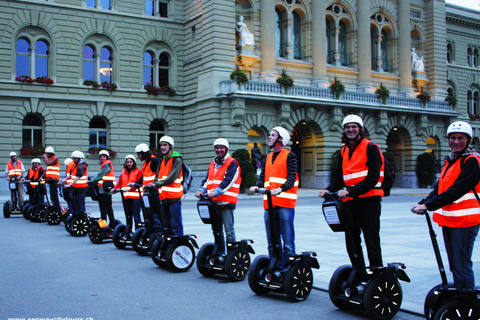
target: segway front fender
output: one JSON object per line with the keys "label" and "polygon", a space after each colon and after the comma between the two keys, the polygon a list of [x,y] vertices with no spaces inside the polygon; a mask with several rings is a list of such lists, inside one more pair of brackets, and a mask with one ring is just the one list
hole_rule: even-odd
{"label": "segway front fender", "polygon": [[302,252],[302,260],[309,264],[311,268],[319,269],[320,267],[320,266],[316,257],[317,256],[316,252],[312,252],[308,251],[310,252]]}
{"label": "segway front fender", "polygon": [[186,236],[188,236],[188,239],[196,249],[199,249],[199,247],[195,239],[196,239],[196,235],[190,234]]}
{"label": "segway front fender", "polygon": [[396,273],[397,278],[400,280],[407,282],[411,282],[410,278],[408,276],[404,270],[402,269],[398,269]]}

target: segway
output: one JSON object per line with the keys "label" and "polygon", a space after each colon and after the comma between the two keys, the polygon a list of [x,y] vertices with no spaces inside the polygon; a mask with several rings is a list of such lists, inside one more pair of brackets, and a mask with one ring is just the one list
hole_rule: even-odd
{"label": "segway", "polygon": [[11,198],[10,200],[6,200],[3,207],[3,213],[5,218],[9,218],[13,214],[22,214],[22,209],[19,204],[18,202],[17,195],[17,185],[16,181],[17,181],[16,177],[10,177],[9,182],[9,186]]}
{"label": "segway", "polygon": [[212,225],[212,229],[214,233],[214,243],[206,243],[200,249],[197,256],[197,269],[204,277],[211,277],[216,274],[224,274],[232,281],[240,281],[245,279],[248,273],[250,267],[251,261],[249,253],[256,254],[250,244],[254,240],[242,240],[227,244],[227,255],[219,255],[219,246],[224,244],[222,240],[222,224],[217,204],[203,194],[197,204],[198,213],[203,223]]}
{"label": "segway", "polygon": [[73,211],[72,198],[71,192],[72,191],[67,188],[65,188],[65,183],[59,185],[59,196],[63,198],[67,203],[68,207],[66,208],[65,209],[62,205],[61,207],[62,217],[61,215],[61,220],[65,225],[66,221],[66,220],[69,216],[73,215]]}
{"label": "segway", "polygon": [[[372,268],[368,267],[367,278],[365,282],[359,282],[354,279],[358,270],[355,266],[345,265],[338,267],[333,274],[329,284],[329,295],[332,302],[337,308],[344,309],[355,309],[365,312],[370,318],[375,319],[383,320],[392,318],[399,311],[402,301],[403,296],[402,289],[398,280],[409,282],[411,281],[404,270],[406,268],[405,264],[398,262],[393,263],[389,263],[385,266]],[[346,232],[347,241],[351,242],[353,248],[355,248],[351,234],[353,223],[351,213],[349,209],[338,197],[338,192],[325,194],[325,200],[322,206],[323,213],[326,220],[333,232]],[[354,257],[359,257],[355,252]]]}
{"label": "segway", "polygon": [[144,188],[142,193],[141,186],[136,184],[135,189],[136,187],[140,196],[140,201],[144,219],[144,225],[141,227],[136,229],[132,237],[132,247],[138,254],[143,255],[148,255],[155,239],[161,234],[161,228],[154,227],[155,222],[154,220],[153,213],[151,212],[149,196],[150,197],[150,188]]}
{"label": "segway", "polygon": [[442,283],[435,286],[429,291],[426,297],[424,305],[424,312],[426,320],[467,319],[480,319],[480,287],[476,286],[474,290],[457,290],[453,284],[448,282],[441,255],[436,237],[429,214],[426,211],[422,210],[417,213],[425,215],[431,240],[442,281]]}
{"label": "segway", "polygon": [[[77,213],[79,212],[74,212],[66,218],[65,223],[65,227],[68,232],[72,235],[76,237],[82,237],[88,235],[90,216],[91,215],[85,212]],[[98,186],[89,183],[88,188],[86,192],[86,196],[91,197],[93,201],[98,201]]]}
{"label": "segway", "polygon": [[132,239],[133,235],[132,228],[133,226],[128,222],[133,223],[133,218],[132,213],[128,211],[125,200],[124,191],[120,188],[121,198],[125,213],[125,218],[128,224],[117,224],[114,230],[112,239],[115,246],[119,249],[123,249],[127,246],[132,246]]}
{"label": "segway", "polygon": [[[112,239],[113,237],[114,228],[119,224],[121,224],[121,220],[115,219],[112,223],[112,221],[109,222],[114,224],[113,228],[109,227],[107,221],[103,219],[98,217],[94,217],[90,214],[88,217],[88,226],[87,231],[90,241],[94,244],[101,244],[104,240],[108,239]],[[98,197],[94,198],[92,196],[92,200],[98,201]],[[96,184],[91,187],[99,188]]]}
{"label": "segway", "polygon": [[278,227],[278,217],[273,207],[271,191],[267,189],[261,188],[257,191],[267,196],[269,220],[273,249],[272,258],[266,255],[257,256],[251,266],[248,276],[248,282],[252,291],[258,295],[263,295],[269,292],[280,293],[285,293],[290,300],[294,302],[305,300],[309,295],[313,286],[313,275],[312,268],[319,269],[319,265],[316,257],[316,253],[309,251],[294,255],[289,258],[285,266],[285,273],[279,272],[277,267],[281,262],[281,243],[277,242],[279,232]]}
{"label": "segway", "polygon": [[45,211],[47,208],[47,204],[45,203],[46,189],[45,182],[43,181],[39,181],[37,187],[33,188],[34,200],[33,208],[29,209],[28,212],[29,220],[33,222],[45,222]]}
{"label": "segway", "polygon": [[151,256],[154,263],[158,266],[167,268],[175,272],[186,272],[192,267],[195,261],[195,252],[194,247],[198,249],[198,245],[195,240],[196,236],[192,234],[188,234],[180,236],[172,235],[169,221],[164,221],[162,215],[160,215],[161,225],[162,223],[163,233],[157,234],[156,238],[151,238]]}
{"label": "segway", "polygon": [[[45,211],[45,219],[48,225],[58,225],[61,223],[63,215],[67,212],[63,206],[56,207],[58,206],[49,205]],[[59,194],[62,194],[62,189],[59,185],[55,186],[59,189]],[[49,202],[48,195],[47,197],[47,201]]]}

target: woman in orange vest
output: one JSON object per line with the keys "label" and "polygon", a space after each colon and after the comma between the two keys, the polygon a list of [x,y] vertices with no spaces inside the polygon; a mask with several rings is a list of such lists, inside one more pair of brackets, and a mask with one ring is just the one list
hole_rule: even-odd
{"label": "woman in orange vest", "polygon": [[112,191],[115,187],[116,181],[113,165],[109,158],[110,158],[110,153],[106,150],[101,150],[99,153],[99,157],[101,165],[100,170],[97,174],[91,181],[93,184],[98,183],[99,189],[98,202],[102,220],[107,221],[107,215],[109,222],[109,228],[114,229],[115,227],[115,219],[113,210],[112,205]]}
{"label": "woman in orange vest", "polygon": [[49,186],[50,192],[50,199],[54,207],[60,208],[57,185],[59,181],[60,177],[60,162],[57,156],[56,156],[52,147],[47,147],[44,152],[43,159],[47,167],[45,178],[46,178],[46,182]]}
{"label": "woman in orange vest", "polygon": [[234,212],[240,191],[241,177],[241,170],[237,160],[232,157],[228,152],[229,148],[229,144],[226,139],[221,138],[214,140],[214,148],[216,155],[215,159],[211,162],[206,177],[202,182],[200,187],[194,195],[199,198],[207,192],[208,197],[217,203],[223,228],[225,229],[225,235],[224,237],[223,230],[220,230],[221,239],[221,243],[219,247],[219,254],[225,254],[225,236],[226,236],[227,245],[236,241],[234,225]]}
{"label": "woman in orange vest", "polygon": [[[137,227],[142,223],[140,216],[140,196],[137,190],[133,189],[129,185],[129,183],[134,183],[141,178],[142,174],[142,170],[138,169],[136,163],[135,157],[132,155],[127,155],[125,158],[124,168],[120,174],[119,179],[115,188],[114,193],[122,189],[125,202],[126,222],[127,226],[132,226],[132,215]],[[130,230],[126,230],[125,233],[128,234],[132,231]]]}
{"label": "woman in orange vest", "polygon": [[72,197],[72,203],[74,212],[78,214],[86,212],[85,199],[88,186],[88,164],[84,160],[84,156],[83,152],[79,151],[75,151],[71,154],[73,165],[67,175],[62,181],[62,183],[69,181],[65,186],[67,188],[73,188]]}
{"label": "woman in orange vest", "polygon": [[449,145],[452,151],[445,159],[445,164],[441,171],[440,177],[429,196],[412,207],[417,214],[420,210],[434,211],[433,220],[441,226],[451,272],[453,273],[454,282],[456,289],[474,289],[475,285],[472,260],[471,259],[475,240],[479,230],[480,218],[480,199],[478,195],[480,191],[480,156],[471,145],[473,138],[473,130],[467,122],[458,121],[451,124],[447,130]]}
{"label": "woman in orange vest", "polygon": [[[280,244],[283,239],[283,245],[281,254],[282,258],[281,263],[278,267],[280,273],[284,273],[286,263],[290,256],[295,255],[295,242],[294,221],[295,209],[297,198],[297,192],[299,183],[297,171],[297,159],[295,154],[284,148],[290,140],[290,135],[287,130],[282,127],[274,127],[271,131],[268,140],[268,146],[273,149],[273,153],[270,153],[267,157],[259,179],[256,185],[250,188],[253,193],[259,188],[263,187],[271,190],[272,200],[274,208],[278,213],[280,234],[276,242]],[[267,199],[266,194],[264,197],[264,207],[265,211],[264,216],[268,245],[269,254],[271,259],[273,255],[273,246],[271,237]]]}

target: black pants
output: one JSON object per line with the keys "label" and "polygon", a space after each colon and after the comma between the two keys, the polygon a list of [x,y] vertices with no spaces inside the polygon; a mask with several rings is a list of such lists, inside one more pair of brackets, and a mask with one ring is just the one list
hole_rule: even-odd
{"label": "black pants", "polygon": [[52,206],[57,207],[59,208],[60,206],[58,192],[57,184],[58,182],[59,181],[51,180],[46,182],[49,186],[50,192],[50,200],[52,204]]}
{"label": "black pants", "polygon": [[99,200],[98,201],[101,214],[101,219],[105,220],[106,222],[107,218],[107,214],[108,215],[109,223],[109,227],[114,229],[115,225],[114,220],[115,222],[114,214],[112,206],[112,195],[108,194],[101,194],[100,192],[99,196]]}
{"label": "black pants", "polygon": [[358,275],[361,279],[365,275],[366,269],[361,243],[361,235],[362,231],[365,240],[370,267],[379,266],[383,266],[380,239],[380,225],[381,203],[378,199],[370,201],[361,199],[360,201],[352,200],[347,202],[352,213],[353,225],[353,230],[350,232],[346,232],[346,248],[353,266],[356,266],[358,271]]}

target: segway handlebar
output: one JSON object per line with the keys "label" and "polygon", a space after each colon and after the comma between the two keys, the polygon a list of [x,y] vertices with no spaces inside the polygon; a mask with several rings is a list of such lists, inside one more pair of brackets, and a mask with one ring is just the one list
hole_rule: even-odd
{"label": "segway handlebar", "polygon": [[271,194],[271,190],[270,190],[266,188],[259,188],[255,191],[258,193],[263,194],[267,194],[267,195]]}

